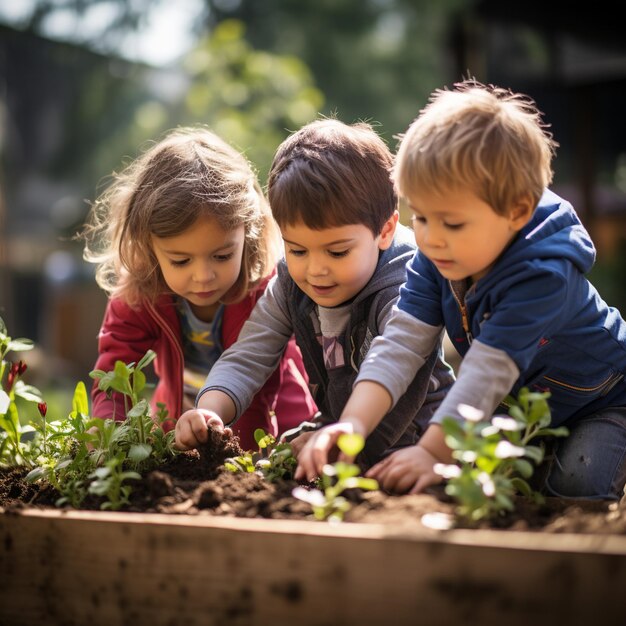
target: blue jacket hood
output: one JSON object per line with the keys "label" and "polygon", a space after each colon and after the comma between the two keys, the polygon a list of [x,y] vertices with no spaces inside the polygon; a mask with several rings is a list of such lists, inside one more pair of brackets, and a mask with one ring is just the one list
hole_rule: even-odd
{"label": "blue jacket hood", "polygon": [[546,189],[530,221],[522,230],[506,252],[506,264],[509,268],[512,264],[530,259],[539,259],[544,260],[552,258],[571,261],[582,274],[589,272],[595,261],[595,248],[587,232],[570,203],[550,191]]}

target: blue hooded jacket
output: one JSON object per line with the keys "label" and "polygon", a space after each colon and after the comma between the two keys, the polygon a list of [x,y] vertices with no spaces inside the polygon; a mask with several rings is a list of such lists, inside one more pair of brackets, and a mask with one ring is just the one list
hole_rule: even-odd
{"label": "blue hooded jacket", "polygon": [[531,220],[502,254],[488,274],[466,290],[466,285],[446,280],[425,256],[418,251],[409,265],[407,284],[402,287],[399,308],[431,326],[444,325],[451,340],[460,354],[465,355],[473,339],[505,353],[514,363],[521,374],[511,391],[515,396],[522,386],[551,393],[552,425],[559,425],[572,418],[590,414],[605,406],[626,406],[626,385],[623,380],[626,369],[626,324],[617,310],[607,305],[585,276],[595,261],[595,250],[587,232],[569,203],[546,189]]}

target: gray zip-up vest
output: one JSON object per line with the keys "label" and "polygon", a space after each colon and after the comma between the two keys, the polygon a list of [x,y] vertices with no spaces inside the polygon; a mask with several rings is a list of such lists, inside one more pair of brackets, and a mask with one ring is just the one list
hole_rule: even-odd
{"label": "gray zip-up vest", "polygon": [[[313,397],[326,422],[337,422],[349,397],[359,369],[372,341],[382,331],[378,327],[378,320],[383,309],[398,298],[400,286],[406,281],[406,264],[416,251],[412,233],[405,227],[398,225],[392,246],[381,252],[375,272],[369,282],[351,303],[351,313],[344,335],[344,366],[328,371],[324,364],[322,347],[317,339],[313,316],[317,316],[315,303],[299,289],[289,275],[285,261],[278,263],[278,278],[285,293],[297,345],[301,350]],[[371,466],[392,450],[416,443],[454,379],[451,369],[440,357],[440,350],[435,350],[417,374],[404,395],[368,438],[365,448],[359,457],[361,467]]]}

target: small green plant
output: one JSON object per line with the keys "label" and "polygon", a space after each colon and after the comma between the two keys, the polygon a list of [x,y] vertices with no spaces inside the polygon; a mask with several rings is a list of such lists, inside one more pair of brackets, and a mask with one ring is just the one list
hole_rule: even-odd
{"label": "small green plant", "polygon": [[87,477],[92,480],[88,489],[89,493],[105,497],[106,499],[101,507],[104,510],[108,509],[117,510],[128,503],[129,497],[132,491],[132,487],[124,483],[129,480],[140,480],[141,476],[138,472],[130,471],[125,471],[123,468],[125,459],[122,451],[114,457],[107,460],[104,466],[98,468]]}
{"label": "small green plant", "polygon": [[259,428],[255,430],[254,437],[259,448],[258,452],[247,451],[242,455],[226,459],[224,466],[231,472],[257,473],[270,481],[281,479],[286,480],[292,478],[294,473],[297,462],[293,454],[291,445],[286,442],[278,442],[274,436]]}
{"label": "small green plant", "polygon": [[[342,494],[349,489],[378,490],[378,484],[376,480],[363,477],[359,475],[361,470],[358,465],[339,461],[332,464],[326,464],[319,480],[319,489],[307,489],[303,487],[297,487],[292,491],[293,496],[310,504],[316,519],[332,522],[339,522],[343,520],[344,514],[350,509],[351,504]],[[344,454],[354,457],[364,448],[364,438],[357,434],[343,434],[338,438],[337,445]]]}
{"label": "small green plant", "polygon": [[[156,354],[150,350],[136,363],[115,362],[113,371],[94,370],[89,375],[98,381],[99,388],[107,394],[120,393],[123,399],[126,418],[122,421],[90,417],[87,391],[83,381],[76,385],[72,401],[72,409],[66,419],[50,419],[47,406],[38,390],[19,379],[28,368],[23,361],[9,362],[5,357],[11,351],[29,351],[35,346],[30,339],[12,339],[8,334],[4,321],[0,319],[0,466],[25,466],[31,469],[26,478],[30,481],[46,481],[60,493],[57,505],[69,504],[78,508],[89,493],[105,497],[102,508],[117,509],[127,503],[132,488],[126,482],[141,477],[140,473],[162,463],[176,453],[173,446],[174,430],[167,432],[163,427],[168,418],[164,405],[158,405],[156,416],[152,418],[150,404],[143,396],[146,386],[146,377],[142,370],[154,360]],[[37,404],[40,419],[24,425],[20,422],[16,399]]]}
{"label": "small green plant", "polygon": [[127,503],[132,489],[127,481],[140,479],[142,473],[162,463],[175,454],[173,446],[174,431],[165,432],[163,425],[168,418],[164,405],[159,405],[156,417],[152,418],[149,402],[141,397],[146,379],[142,371],[154,358],[154,352],[150,351],[136,364],[117,361],[112,372],[94,370],[90,375],[99,381],[100,389],[106,392],[118,391],[123,394],[125,405],[128,409],[125,420],[90,418],[87,392],[84,383],[78,383],[75,389],[71,412],[66,419],[55,421],[47,420],[44,410],[41,424],[36,425],[38,451],[35,463],[36,467],[26,476],[29,481],[46,480],[61,494],[56,504],[78,507],[89,493],[105,498],[100,508],[116,510]]}
{"label": "small green plant", "polygon": [[26,384],[20,379],[27,369],[26,363],[21,360],[17,362],[9,362],[5,357],[10,351],[19,352],[31,350],[34,346],[31,340],[23,338],[13,339],[9,336],[4,321],[0,317],[0,465],[8,466],[25,465],[30,464],[30,442],[24,438],[25,434],[33,431],[32,425],[21,425],[16,399],[20,398],[25,401],[40,404],[42,400],[40,391],[34,387]]}
{"label": "small green plant", "polygon": [[542,496],[531,488],[528,482],[534,471],[534,467],[542,462],[544,457],[544,445],[531,442],[540,438],[568,435],[566,427],[550,428],[551,415],[548,403],[549,393],[534,393],[523,387],[520,392],[517,400],[509,395],[504,402],[509,408],[509,416],[494,416],[489,422],[485,421],[483,413],[467,405],[459,405],[459,411],[464,419],[462,423],[452,418],[445,418],[442,422],[446,444],[452,451],[453,458],[459,462],[455,465],[437,464],[434,470],[448,481],[444,490],[458,502],[457,512],[459,516],[473,522],[503,514],[514,509],[513,496],[520,494],[540,502]]}

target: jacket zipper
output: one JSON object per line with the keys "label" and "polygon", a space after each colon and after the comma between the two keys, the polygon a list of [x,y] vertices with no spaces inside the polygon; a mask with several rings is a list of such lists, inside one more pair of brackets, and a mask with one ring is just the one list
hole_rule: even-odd
{"label": "jacket zipper", "polygon": [[467,340],[470,346],[472,344],[473,338],[471,331],[470,333],[469,321],[467,312],[467,308],[464,301],[465,300],[461,301],[461,299],[457,293],[452,283],[452,281],[448,281],[450,286],[451,291],[459,308],[463,328]]}

